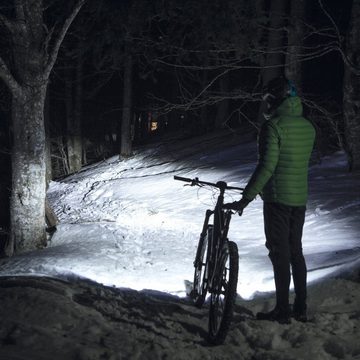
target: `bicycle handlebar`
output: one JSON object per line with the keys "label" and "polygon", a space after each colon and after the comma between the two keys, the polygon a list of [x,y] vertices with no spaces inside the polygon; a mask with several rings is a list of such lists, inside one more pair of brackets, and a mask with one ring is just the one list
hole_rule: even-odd
{"label": "bicycle handlebar", "polygon": [[218,181],[217,183],[213,183],[199,180],[197,177],[193,179],[189,178],[182,177],[175,175],[174,178],[174,180],[178,180],[180,181],[187,182],[191,183],[190,186],[201,185],[206,185],[214,187],[221,189],[228,190],[236,190],[243,191],[244,189],[245,188],[238,187],[228,186],[226,182],[222,181]]}

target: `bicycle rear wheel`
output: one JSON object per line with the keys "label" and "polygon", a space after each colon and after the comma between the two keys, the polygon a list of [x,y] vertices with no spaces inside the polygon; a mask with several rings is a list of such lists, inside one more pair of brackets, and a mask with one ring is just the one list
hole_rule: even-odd
{"label": "bicycle rear wheel", "polygon": [[221,251],[217,271],[214,279],[211,294],[209,317],[209,330],[208,339],[210,343],[218,345],[224,342],[229,329],[233,314],[234,305],[237,291],[238,271],[238,260],[239,260],[237,244],[233,242],[226,241]]}
{"label": "bicycle rear wheel", "polygon": [[208,225],[207,229],[206,234],[203,238],[200,238],[198,246],[196,258],[194,264],[195,269],[194,274],[193,290],[191,296],[194,302],[197,307],[201,307],[204,303],[208,288],[208,274],[209,266],[208,262],[209,252],[209,244],[211,244],[213,229],[213,225]]}

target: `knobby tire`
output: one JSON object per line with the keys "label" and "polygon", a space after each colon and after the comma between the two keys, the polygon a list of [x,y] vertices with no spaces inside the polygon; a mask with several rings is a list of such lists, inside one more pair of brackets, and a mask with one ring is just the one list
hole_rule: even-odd
{"label": "knobby tire", "polygon": [[195,267],[192,297],[195,305],[200,308],[204,303],[206,297],[208,286],[208,269],[209,245],[211,242],[213,229],[212,225],[208,225],[207,231],[205,237],[199,240],[197,252],[197,258],[195,261]]}
{"label": "knobby tire", "polygon": [[239,258],[237,244],[231,241],[227,241],[223,246],[220,256],[220,265],[215,276],[213,287],[211,293],[209,316],[209,327],[208,340],[211,344],[218,345],[223,343],[228,332],[233,315],[234,306],[237,292],[238,270],[238,262]]}

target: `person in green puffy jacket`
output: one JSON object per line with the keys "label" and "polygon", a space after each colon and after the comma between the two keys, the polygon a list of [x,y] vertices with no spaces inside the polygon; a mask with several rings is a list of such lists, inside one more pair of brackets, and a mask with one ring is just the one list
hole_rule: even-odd
{"label": "person in green puffy jacket", "polygon": [[[245,207],[259,194],[264,202],[264,219],[266,244],[273,267],[276,291],[276,307],[268,313],[257,313],[257,319],[277,321],[281,323],[289,323],[291,314],[299,321],[306,321],[306,265],[302,249],[302,235],[308,192],[308,168],[315,138],[315,130],[310,121],[303,117],[303,107],[300,99],[296,94],[293,85],[284,78],[280,76],[269,83],[264,99],[268,102],[270,115],[261,128],[258,141],[258,164],[243,192],[242,199],[224,206],[238,211],[240,215]],[[291,276],[290,267],[291,266],[295,290],[295,301],[291,313],[289,303],[289,289]]]}

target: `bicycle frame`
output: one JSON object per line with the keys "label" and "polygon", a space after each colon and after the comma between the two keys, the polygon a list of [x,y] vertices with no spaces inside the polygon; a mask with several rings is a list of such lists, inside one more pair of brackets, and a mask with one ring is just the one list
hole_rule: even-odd
{"label": "bicycle frame", "polygon": [[[208,290],[210,294],[212,291],[212,287],[214,276],[216,273],[218,262],[220,250],[227,238],[232,212],[231,210],[224,211],[222,207],[224,200],[224,194],[226,187],[226,183],[220,182],[216,184],[219,185],[220,193],[217,200],[214,210],[206,210],[205,217],[202,230],[201,237],[205,237],[211,216],[214,216],[213,224],[213,228],[212,239],[208,239],[211,241],[209,245],[210,255],[209,254],[208,273]],[[198,252],[194,262],[195,267],[199,261],[200,254]]]}
{"label": "bicycle frame", "polygon": [[[191,186],[197,185],[199,186],[206,185],[217,188],[220,190],[214,210],[206,210],[202,231],[200,235],[200,238],[204,239],[206,235],[211,215],[214,215],[213,226],[213,230],[211,242],[209,246],[210,251],[208,269],[208,276],[207,280],[209,285],[208,290],[211,292],[214,275],[218,264],[219,252],[227,238],[231,217],[233,213],[231,210],[224,210],[223,207],[225,190],[244,190],[241,188],[228,186],[226,182],[222,181],[215,183],[217,184],[198,180],[198,178],[192,179],[178,176],[174,176],[174,179],[190,183]],[[194,262],[195,267],[199,264],[200,258],[199,247]]]}
{"label": "bicycle frame", "polygon": [[238,249],[236,243],[228,240],[228,234],[231,217],[234,212],[223,208],[224,202],[224,195],[226,190],[244,190],[241,188],[228,186],[225,182],[220,181],[215,184],[199,180],[198,178],[192,179],[174,176],[174,180],[179,180],[190,183],[191,186],[209,186],[217,188],[220,192],[218,196],[214,210],[207,210],[199,240],[194,265],[195,269],[194,276],[193,290],[189,294],[196,306],[201,307],[204,303],[207,293],[210,293],[209,322],[209,328],[208,341],[214,344],[219,344],[223,342],[229,329],[230,324],[233,314],[233,309],[235,301],[238,278]]}

